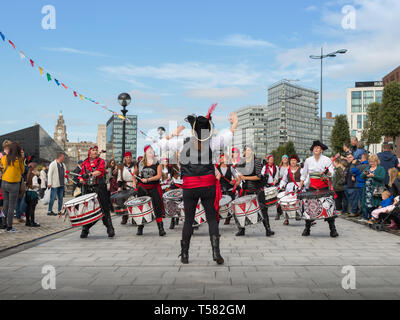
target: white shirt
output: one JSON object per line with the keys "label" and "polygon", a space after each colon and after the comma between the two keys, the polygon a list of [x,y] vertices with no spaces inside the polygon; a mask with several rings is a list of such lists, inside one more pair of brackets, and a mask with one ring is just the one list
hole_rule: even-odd
{"label": "white shirt", "polygon": [[40,173],[41,184],[41,188],[43,189],[47,188],[47,174],[45,170],[41,170]]}
{"label": "white shirt", "polygon": [[302,173],[301,177],[301,181],[306,181],[310,174],[315,173],[321,173],[325,172],[328,167],[329,171],[332,175],[333,177],[333,173],[334,167],[333,169],[332,161],[327,157],[323,155],[321,155],[319,160],[317,162],[314,156],[310,157],[311,158],[306,159]]}
{"label": "white shirt", "polygon": [[[291,170],[290,166],[289,168],[284,168],[286,169],[283,175],[282,179],[280,183],[280,189],[286,188],[285,191],[288,192],[292,192],[296,189],[297,190],[296,184],[292,182],[288,183],[289,179],[288,178],[289,174],[289,170]],[[297,171],[294,173],[292,170],[291,172],[294,178],[295,173],[297,173]],[[297,170],[301,170],[299,171],[302,172],[300,167],[299,166]],[[298,187],[300,184],[301,183],[297,183]]]}
{"label": "white shirt", "polygon": [[117,181],[120,182],[125,182],[127,186],[132,187],[133,187],[133,177],[135,169],[134,165],[130,168],[124,166],[122,176],[121,175],[121,170],[118,170],[118,176]]}
{"label": "white shirt", "polygon": [[268,175],[268,179],[267,182],[268,184],[272,184],[276,178],[277,181],[279,178],[279,170],[278,166],[274,165],[275,169],[275,176],[273,170],[273,168],[269,167],[267,172],[267,165],[265,165],[262,170],[261,173],[262,176]]}

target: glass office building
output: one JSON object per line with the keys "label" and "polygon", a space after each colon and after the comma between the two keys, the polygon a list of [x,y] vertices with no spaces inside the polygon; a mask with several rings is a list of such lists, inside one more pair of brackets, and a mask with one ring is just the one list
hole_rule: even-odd
{"label": "glass office building", "polygon": [[246,145],[250,145],[254,147],[255,155],[262,160],[267,153],[267,110],[266,106],[260,105],[255,106],[249,106],[239,109],[237,112],[239,122],[237,130],[235,131],[234,140],[234,146],[240,149],[242,156],[243,154],[243,150]]}
{"label": "glass office building", "polygon": [[[123,120],[119,118],[114,114],[108,121],[106,125],[106,156],[107,160],[111,160],[113,158],[118,162],[122,161],[123,156],[122,153],[122,146],[123,124]],[[137,158],[137,115],[127,115],[128,120],[126,123],[126,128],[125,151],[131,151],[133,159]]]}
{"label": "glass office building", "polygon": [[[368,82],[356,82],[354,88],[348,88],[347,93],[347,115],[349,123],[350,132],[351,136],[355,136],[360,140],[362,137],[362,132],[365,124],[367,120],[367,109],[368,105],[374,102],[382,102],[383,89],[384,89],[382,81],[372,81]],[[381,151],[381,145],[371,145],[369,151],[376,154]],[[382,140],[383,143],[383,137]]]}
{"label": "glass office building", "polygon": [[304,159],[311,154],[309,150],[314,140],[319,139],[320,133],[320,123],[318,113],[318,106],[319,92],[315,90],[296,85],[286,80],[283,80],[269,87],[268,92],[268,101],[267,116],[268,120],[267,131],[267,152],[270,153],[274,150],[290,141],[294,143],[296,151],[300,159]]}

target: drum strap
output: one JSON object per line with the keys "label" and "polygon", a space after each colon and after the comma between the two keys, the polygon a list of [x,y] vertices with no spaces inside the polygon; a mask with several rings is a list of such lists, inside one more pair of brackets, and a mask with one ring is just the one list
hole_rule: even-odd
{"label": "drum strap", "polygon": [[289,175],[293,182],[296,186],[297,187],[299,188],[299,186],[296,182],[294,177],[293,176],[292,171],[291,173],[291,169],[289,166],[288,171]]}

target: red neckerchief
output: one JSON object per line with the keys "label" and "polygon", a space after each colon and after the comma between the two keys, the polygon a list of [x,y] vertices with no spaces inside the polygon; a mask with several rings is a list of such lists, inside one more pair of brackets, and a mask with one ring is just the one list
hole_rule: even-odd
{"label": "red neckerchief", "polygon": [[[272,177],[274,180],[276,171],[276,166],[274,165],[270,166],[267,162],[267,169],[270,174],[272,174]],[[271,172],[270,168],[272,167],[273,168],[273,172]]]}
{"label": "red neckerchief", "polygon": [[[296,182],[293,176],[291,171],[291,167],[289,167],[288,170],[289,175],[292,180],[296,186],[297,187],[299,188],[299,186]],[[296,173],[298,169],[299,171],[299,168],[297,168]]]}

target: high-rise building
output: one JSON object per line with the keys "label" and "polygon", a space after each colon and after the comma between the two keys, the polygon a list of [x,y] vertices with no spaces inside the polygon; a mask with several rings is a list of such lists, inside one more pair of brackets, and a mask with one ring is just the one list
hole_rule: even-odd
{"label": "high-rise building", "polygon": [[[100,124],[98,125],[97,138],[97,145],[99,149],[99,150],[103,150],[106,151],[106,125],[104,124]],[[101,157],[105,159],[106,158],[106,154],[102,153]]]}
{"label": "high-rise building", "polygon": [[267,110],[266,106],[260,105],[255,105],[253,106],[249,106],[242,108],[237,111],[238,121],[239,121],[237,130],[235,131],[234,140],[234,146],[238,148],[242,151],[246,145],[251,145],[254,147],[254,151],[257,157],[263,159],[266,154],[267,150]]}
{"label": "high-rise building", "polygon": [[302,160],[310,155],[309,149],[314,140],[319,139],[320,133],[320,123],[318,115],[318,104],[319,92],[315,90],[294,84],[286,80],[282,80],[269,87],[268,92],[268,107],[267,111],[268,117],[267,140],[268,141],[267,152],[270,153],[274,150],[290,141],[293,142],[297,153]]}
{"label": "high-rise building", "polygon": [[[108,121],[106,125],[106,148],[107,154],[105,159],[110,160],[113,158],[118,162],[122,161],[122,146],[123,124],[123,120],[118,117],[117,115],[113,115]],[[131,152],[134,159],[137,157],[137,115],[127,115],[127,119],[130,120],[126,122],[126,127],[125,150]]]}
{"label": "high-rise building", "polygon": [[[362,132],[367,119],[367,109],[368,105],[374,102],[382,102],[382,96],[384,87],[382,81],[374,81],[370,82],[356,82],[354,88],[347,88],[347,112],[351,136],[355,136],[360,140],[362,137]],[[381,151],[381,144],[371,145],[369,151],[373,153],[377,153]]]}

